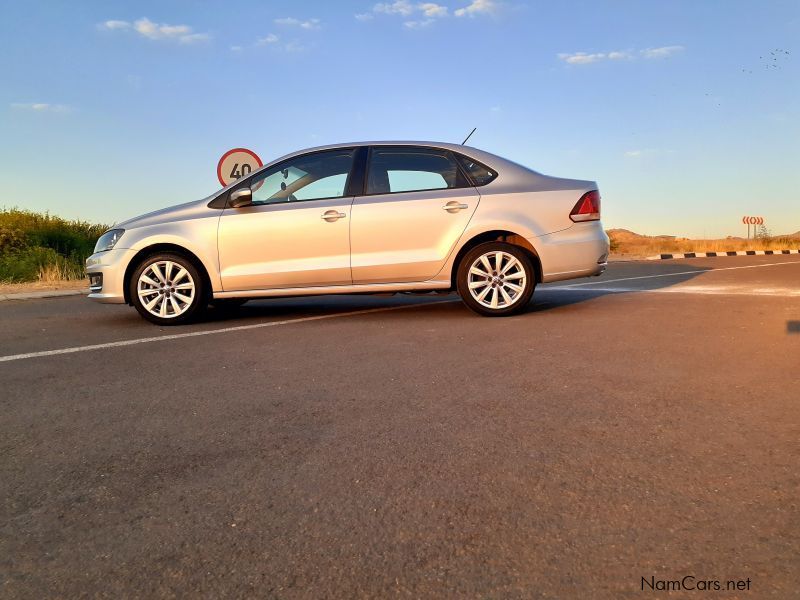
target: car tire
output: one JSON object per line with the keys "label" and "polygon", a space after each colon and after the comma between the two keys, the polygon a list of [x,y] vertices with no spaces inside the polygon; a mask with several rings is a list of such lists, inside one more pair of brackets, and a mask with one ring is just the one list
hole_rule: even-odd
{"label": "car tire", "polygon": [[199,317],[208,305],[208,293],[204,279],[193,263],[182,255],[167,252],[150,255],[140,262],[134,271],[129,284],[130,297],[133,304],[141,316],[153,323],[166,326],[186,324]]}
{"label": "car tire", "polygon": [[508,316],[516,314],[524,310],[530,301],[536,284],[536,272],[530,259],[525,250],[516,245],[500,242],[487,242],[479,245],[467,252],[459,263],[457,274],[457,290],[466,306],[478,314],[485,316]]}

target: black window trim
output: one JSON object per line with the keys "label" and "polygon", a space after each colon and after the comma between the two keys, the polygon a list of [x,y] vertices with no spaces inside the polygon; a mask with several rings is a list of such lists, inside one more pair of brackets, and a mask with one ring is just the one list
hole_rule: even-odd
{"label": "black window trim", "polygon": [[[498,171],[495,169],[488,166],[480,161],[460,152],[454,152],[457,158],[456,161],[464,174],[474,187],[482,187],[491,183],[497,179],[498,175]],[[476,182],[463,166],[458,158],[459,157],[464,158],[477,164],[493,174],[490,180],[480,184]]]}
{"label": "black window trim", "polygon": [[[466,189],[475,187],[473,180],[465,171],[456,157],[454,152],[448,149],[434,146],[402,144],[376,144],[370,146],[366,159],[363,186],[361,196],[367,197],[433,191],[439,191],[455,189]],[[369,169],[371,162],[372,154],[375,149],[388,149],[415,149],[434,150],[442,152],[449,155],[449,157],[454,163],[468,185],[463,186],[440,188],[431,188],[415,190],[408,190],[393,192],[371,193],[367,193],[367,184],[369,176]]]}
{"label": "black window trim", "polygon": [[364,162],[363,155],[366,147],[357,145],[317,150],[302,154],[298,154],[283,161],[262,168],[238,182],[227,191],[218,195],[208,203],[207,207],[215,209],[224,209],[229,208],[228,202],[231,193],[248,186],[253,179],[266,171],[279,168],[286,163],[318,154],[324,153],[350,150],[354,153],[352,162],[345,185],[345,194],[341,196],[296,200],[292,202],[257,203],[248,206],[255,207],[294,204],[323,200],[341,199],[352,198],[355,194],[350,193],[353,189],[351,185],[351,180],[355,182],[354,175],[357,179],[360,174],[358,170],[359,158]]}

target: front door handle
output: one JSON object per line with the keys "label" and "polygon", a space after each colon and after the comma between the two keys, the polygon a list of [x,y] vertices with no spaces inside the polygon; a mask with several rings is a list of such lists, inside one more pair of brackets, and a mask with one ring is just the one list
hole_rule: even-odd
{"label": "front door handle", "polygon": [[347,214],[334,210],[328,210],[321,215],[322,219],[328,222],[334,222],[341,218],[345,218]]}
{"label": "front door handle", "polygon": [[455,213],[461,210],[468,208],[468,205],[457,201],[451,201],[442,207],[443,209],[450,213]]}

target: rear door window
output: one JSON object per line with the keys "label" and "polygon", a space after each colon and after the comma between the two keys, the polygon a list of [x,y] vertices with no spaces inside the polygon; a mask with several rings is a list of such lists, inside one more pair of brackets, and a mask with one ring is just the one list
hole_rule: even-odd
{"label": "rear door window", "polygon": [[366,194],[381,194],[468,187],[470,183],[460,170],[452,153],[446,150],[410,146],[406,147],[373,147],[370,153]]}

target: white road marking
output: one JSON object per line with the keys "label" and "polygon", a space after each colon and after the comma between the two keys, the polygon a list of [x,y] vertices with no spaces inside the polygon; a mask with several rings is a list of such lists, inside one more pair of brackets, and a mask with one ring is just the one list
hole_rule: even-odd
{"label": "white road marking", "polygon": [[[558,287],[561,289],[604,284],[643,279],[665,277],[671,277],[685,275],[698,275],[704,273],[720,271],[743,269],[760,268],[766,267],[800,263],[800,261],[788,261],[784,262],[742,266],[718,268],[670,273],[640,276],[588,282],[564,285]],[[558,289],[556,288],[540,288],[543,289]]]}
{"label": "white road marking", "polygon": [[340,313],[321,315],[231,327],[142,338],[82,346],[4,356],[0,356],[0,362],[5,362],[58,355],[137,345],[147,343],[157,342],[248,330],[337,318],[346,317],[414,308],[438,304],[457,302],[461,301],[450,299],[423,303],[398,306],[382,307]]}
{"label": "white road marking", "polygon": [[672,287],[650,289],[644,288],[622,287],[594,287],[583,290],[569,286],[541,288],[541,291],[572,292],[589,291],[624,293],[630,292],[641,293],[665,293],[713,295],[773,296],[784,297],[800,297],[800,288],[783,288],[771,287],[749,288],[741,286],[683,285],[677,285]]}

